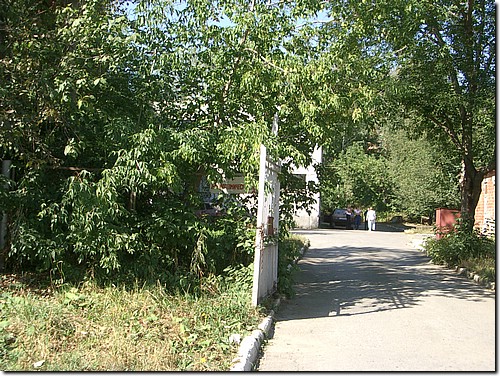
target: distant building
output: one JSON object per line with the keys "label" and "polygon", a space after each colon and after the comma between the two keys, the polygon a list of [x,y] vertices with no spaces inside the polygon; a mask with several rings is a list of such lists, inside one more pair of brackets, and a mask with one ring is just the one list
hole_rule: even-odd
{"label": "distant building", "polygon": [[[310,213],[303,209],[297,209],[294,214],[294,219],[297,228],[306,229],[314,229],[319,227],[320,211],[320,196],[318,192],[314,196],[314,203],[310,209]],[[296,175],[302,175],[306,183],[312,181],[318,184],[318,177],[314,165],[322,163],[322,147],[316,147],[312,156],[312,165],[305,167],[298,167],[292,172]]]}

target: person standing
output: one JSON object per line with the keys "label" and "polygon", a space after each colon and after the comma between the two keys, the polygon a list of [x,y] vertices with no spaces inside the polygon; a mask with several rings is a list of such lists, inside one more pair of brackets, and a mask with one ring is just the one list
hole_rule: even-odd
{"label": "person standing", "polygon": [[354,229],[358,231],[361,223],[361,215],[362,211],[357,206],[354,210]]}
{"label": "person standing", "polygon": [[376,213],[374,209],[370,207],[366,214],[366,220],[368,224],[368,231],[375,231]]}
{"label": "person standing", "polygon": [[352,210],[349,206],[346,210],[346,219],[347,223],[346,224],[346,228],[347,230],[351,230],[352,228]]}

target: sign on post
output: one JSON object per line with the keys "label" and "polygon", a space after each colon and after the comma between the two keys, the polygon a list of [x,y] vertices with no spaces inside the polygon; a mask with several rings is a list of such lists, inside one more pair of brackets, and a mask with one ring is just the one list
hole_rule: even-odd
{"label": "sign on post", "polygon": [[214,183],[210,184],[210,193],[216,194],[222,192],[229,194],[243,194],[247,193],[245,183],[244,176],[237,176],[231,179],[227,179],[220,183]]}

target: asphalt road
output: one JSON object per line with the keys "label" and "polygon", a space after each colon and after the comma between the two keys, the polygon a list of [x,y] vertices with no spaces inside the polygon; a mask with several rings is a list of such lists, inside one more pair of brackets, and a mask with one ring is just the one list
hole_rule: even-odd
{"label": "asphalt road", "polygon": [[495,293],[445,268],[433,265],[424,254],[410,246],[411,235],[386,228],[376,232],[335,229],[300,231],[312,241],[310,248],[299,263],[301,271],[297,277],[296,296],[282,303],[277,313],[274,335],[265,346],[257,368],[261,371],[495,371]]}

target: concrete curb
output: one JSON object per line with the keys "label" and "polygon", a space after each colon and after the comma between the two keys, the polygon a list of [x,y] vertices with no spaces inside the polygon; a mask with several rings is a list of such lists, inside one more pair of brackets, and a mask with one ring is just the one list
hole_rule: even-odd
{"label": "concrete curb", "polygon": [[[238,352],[238,356],[233,360],[233,364],[229,371],[243,371],[245,372],[252,371],[256,363],[262,345],[265,340],[269,339],[274,319],[275,312],[279,307],[281,303],[281,297],[275,300],[273,306],[274,310],[271,310],[268,316],[258,325],[258,329],[254,330],[251,335],[244,338],[241,343]],[[295,265],[303,256],[309,247],[308,245],[301,248],[299,257],[294,260]]]}
{"label": "concrete curb", "polygon": [[264,340],[269,338],[274,318],[274,312],[272,309],[270,313],[259,325],[258,329],[254,330],[251,335],[244,338],[241,343],[239,348],[238,355],[233,361],[233,365],[229,371],[252,371],[258,357],[260,350],[260,348]]}
{"label": "concrete curb", "polygon": [[477,284],[483,286],[492,290],[496,290],[496,283],[494,282],[488,282],[487,280],[472,272],[468,271],[468,269],[463,267],[456,267],[454,270],[456,271],[458,275],[464,276],[470,280],[472,280]]}

